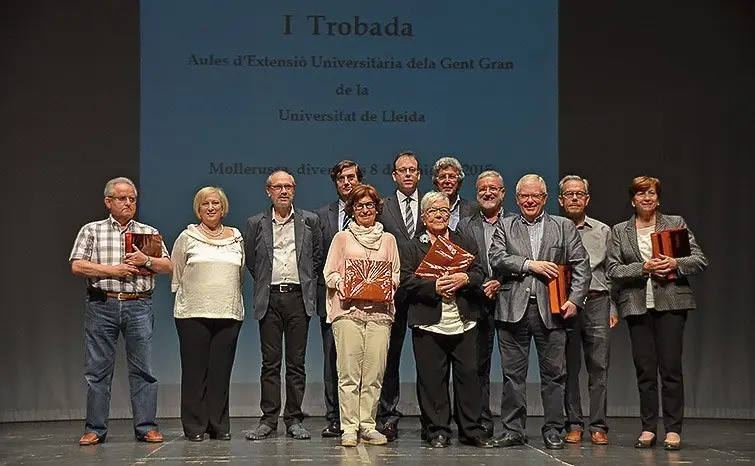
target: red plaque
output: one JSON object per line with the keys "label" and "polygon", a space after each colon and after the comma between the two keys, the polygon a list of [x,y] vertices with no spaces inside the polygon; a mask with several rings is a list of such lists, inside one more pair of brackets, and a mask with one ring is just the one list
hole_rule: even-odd
{"label": "red plaque", "polygon": [[346,259],[345,268],[344,286],[345,296],[348,299],[356,299],[375,302],[391,302],[393,298],[392,269],[392,263],[388,261],[377,261],[365,259]]}

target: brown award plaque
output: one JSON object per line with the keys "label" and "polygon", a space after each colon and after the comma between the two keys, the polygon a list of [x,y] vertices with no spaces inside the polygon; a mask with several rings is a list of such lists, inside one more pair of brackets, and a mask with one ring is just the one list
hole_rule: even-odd
{"label": "brown award plaque", "polygon": [[388,261],[378,261],[366,259],[346,259],[345,266],[344,287],[345,297],[348,299],[356,299],[375,302],[391,302],[393,298],[392,271],[392,264]]}
{"label": "brown award plaque", "polygon": [[[125,253],[131,253],[135,252],[134,246],[147,256],[156,258],[160,258],[163,256],[162,251],[162,236],[159,234],[151,234],[127,232],[125,235]],[[143,266],[138,268],[140,269],[140,275],[150,275],[155,274],[155,272]]]}
{"label": "brown award plaque", "polygon": [[548,280],[548,295],[550,312],[553,314],[561,314],[561,308],[568,299],[568,297],[571,285],[572,271],[570,265],[558,265],[558,277]]}
{"label": "brown award plaque", "polygon": [[476,257],[444,237],[439,236],[430,248],[415,272],[416,276],[436,279],[444,275],[466,271],[469,266]]}
{"label": "brown award plaque", "polygon": [[[652,255],[654,258],[663,255],[674,258],[689,256],[691,253],[689,239],[689,231],[685,228],[664,230],[651,233]],[[670,280],[677,278],[678,274],[674,272],[670,272],[666,277]]]}

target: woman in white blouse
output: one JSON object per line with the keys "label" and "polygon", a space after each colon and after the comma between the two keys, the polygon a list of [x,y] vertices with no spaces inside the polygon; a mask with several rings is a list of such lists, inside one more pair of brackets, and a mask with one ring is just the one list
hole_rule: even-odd
{"label": "woman in white blouse", "polygon": [[244,317],[242,294],[242,284],[244,273],[244,251],[242,235],[236,228],[224,226],[221,221],[228,212],[228,199],[220,187],[203,187],[194,197],[194,211],[201,223],[188,225],[176,240],[171,256],[173,264],[172,289],[175,294],[174,316],[179,338],[182,374],[181,381],[181,419],[186,438],[191,441],[202,441],[206,432],[211,439],[230,440],[229,397],[230,380],[239,333]]}

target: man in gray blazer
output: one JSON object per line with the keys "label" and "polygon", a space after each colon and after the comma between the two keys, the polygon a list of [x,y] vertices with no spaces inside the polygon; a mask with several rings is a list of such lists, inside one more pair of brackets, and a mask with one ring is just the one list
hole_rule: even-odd
{"label": "man in gray blazer", "polygon": [[[323,271],[319,269],[317,275],[318,280],[317,295],[317,313],[320,318],[320,324],[324,356],[323,373],[327,425],[321,432],[321,436],[332,438],[341,436],[338,390],[337,358],[331,324],[327,322],[326,305],[326,292]],[[323,257],[327,257],[334,235],[347,228],[351,218],[345,211],[346,201],[355,186],[361,183],[363,175],[359,165],[350,160],[342,160],[332,168],[330,174],[338,195],[338,199],[314,211],[320,221]]]}
{"label": "man in gray blazer", "polygon": [[[417,189],[420,175],[418,160],[414,152],[402,151],[394,159],[392,177],[396,185],[396,192],[384,198],[383,212],[377,220],[382,223],[385,231],[391,233],[396,239],[400,255],[406,250],[407,244],[413,237],[423,234],[426,229],[421,221],[419,204],[423,195]],[[401,414],[398,410],[400,391],[399,371],[401,355],[407,327],[407,304],[403,289],[399,288],[394,296],[395,314],[391,330],[387,360],[376,419],[378,430],[390,441],[396,440],[398,433],[397,427]]]}
{"label": "man in gray blazer", "polygon": [[474,239],[477,245],[481,262],[486,278],[482,284],[485,301],[481,307],[484,311],[477,323],[478,335],[477,347],[478,373],[482,395],[482,411],[480,423],[489,437],[493,436],[494,424],[490,407],[490,374],[495,335],[495,315],[503,303],[503,295],[499,293],[501,284],[509,280],[503,274],[493,274],[488,258],[488,253],[496,226],[504,217],[515,215],[504,211],[503,202],[505,195],[505,188],[502,176],[497,171],[489,170],[481,173],[476,181],[478,210],[470,216],[461,219],[457,226],[457,231]]}
{"label": "man in gray blazer", "polygon": [[456,158],[445,156],[437,160],[433,167],[433,183],[437,191],[442,192],[448,196],[451,208],[451,215],[449,219],[449,229],[456,230],[459,221],[474,214],[477,208],[474,202],[460,197],[458,193],[461,188],[465,175],[462,165]]}
{"label": "man in gray blazer", "polygon": [[[511,275],[513,279],[502,285],[503,303],[496,315],[503,373],[503,396],[501,410],[503,433],[495,439],[498,446],[523,445],[526,441],[526,383],[530,342],[534,338],[538,356],[541,381],[541,390],[545,419],[541,430],[546,448],[563,449],[562,431],[565,425],[563,409],[566,374],[565,351],[565,324],[584,305],[589,287],[591,275],[588,256],[573,222],[566,218],[549,215],[543,211],[547,197],[546,183],[539,175],[530,174],[522,177],[516,185],[516,198],[521,212],[520,216],[504,218],[495,231],[489,253],[490,264],[494,272]],[[547,282],[558,277],[558,264],[572,265],[572,278],[568,299],[561,308],[561,314],[552,314],[549,309],[547,289]]]}
{"label": "man in gray blazer", "polygon": [[261,440],[275,434],[281,409],[280,366],[284,357],[283,341],[285,334],[286,388],[286,400],[283,416],[288,435],[297,439],[307,439],[312,436],[302,425],[303,413],[301,408],[306,384],[305,361],[309,321],[316,312],[317,271],[322,266],[321,231],[318,217],[313,213],[294,208],[292,203],[295,192],[295,179],[286,171],[276,171],[267,178],[266,192],[272,201],[272,207],[248,219],[244,239],[245,243],[246,265],[254,281],[253,299],[254,307],[253,316],[259,321],[262,362],[260,381],[262,415],[259,426],[247,433],[246,438],[250,440]]}

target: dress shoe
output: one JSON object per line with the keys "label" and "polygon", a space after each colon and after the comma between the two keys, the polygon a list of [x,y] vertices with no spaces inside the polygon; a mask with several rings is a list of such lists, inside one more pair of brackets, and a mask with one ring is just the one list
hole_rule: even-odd
{"label": "dress shoe", "polygon": [[106,440],[106,435],[100,436],[93,432],[86,432],[79,440],[79,445],[83,446],[94,445],[105,442]]}
{"label": "dress shoe", "polygon": [[525,439],[517,435],[510,433],[505,433],[493,439],[492,440],[495,447],[507,447],[523,445],[525,444]]}
{"label": "dress shoe", "polygon": [[448,446],[450,441],[449,437],[443,434],[437,434],[429,438],[428,443],[432,448],[444,448]]}
{"label": "dress shoe", "polygon": [[226,432],[222,433],[221,433],[211,432],[213,433],[209,433],[209,438],[214,440],[229,441],[231,440],[231,434]]}
{"label": "dress shoe", "polygon": [[569,431],[564,440],[567,443],[573,444],[580,443],[582,439],[583,433],[584,432],[578,429],[574,429]]}
{"label": "dress shoe", "polygon": [[550,433],[543,436],[544,444],[547,449],[564,449],[564,444],[563,440],[559,434],[555,433]]}
{"label": "dress shoe", "polygon": [[395,441],[398,437],[397,424],[388,422],[380,429],[378,429],[379,432],[386,436],[387,441],[390,442]]}
{"label": "dress shoe", "polygon": [[204,434],[195,434],[197,435],[190,434],[186,434],[185,436],[188,441],[195,442],[202,442],[204,438]]}
{"label": "dress shoe", "polygon": [[653,434],[652,438],[647,439],[643,439],[642,436],[638,438],[637,442],[635,443],[634,447],[640,449],[645,449],[654,447],[656,445],[657,437],[657,436]]}
{"label": "dress shoe", "polygon": [[340,437],[343,433],[340,427],[340,423],[337,421],[331,421],[321,432],[321,436],[325,438],[336,438]]}
{"label": "dress shoe", "polygon": [[481,425],[482,430],[482,434],[481,435],[485,438],[492,438],[494,433],[494,430],[493,426],[491,426]]}
{"label": "dress shoe", "polygon": [[606,433],[600,431],[596,431],[591,433],[591,440],[593,444],[598,445],[607,445],[609,444],[609,440]]}
{"label": "dress shoe", "polygon": [[274,436],[276,432],[273,428],[264,424],[260,424],[255,428],[246,433],[245,438],[253,441],[258,440],[262,440]]}
{"label": "dress shoe", "polygon": [[681,439],[678,433],[671,432],[667,433],[663,443],[664,449],[669,450],[677,450],[681,449]]}
{"label": "dress shoe", "polygon": [[137,440],[140,441],[150,443],[159,443],[163,442],[163,435],[157,430],[153,429],[148,432],[142,436],[137,436]]}
{"label": "dress shoe", "polygon": [[306,440],[311,438],[311,433],[300,423],[295,423],[290,426],[287,430],[287,436],[291,437],[298,440]]}
{"label": "dress shoe", "polygon": [[497,446],[495,442],[492,438],[481,436],[476,437],[472,437],[460,438],[459,442],[465,445],[473,446],[479,448],[494,448]]}

